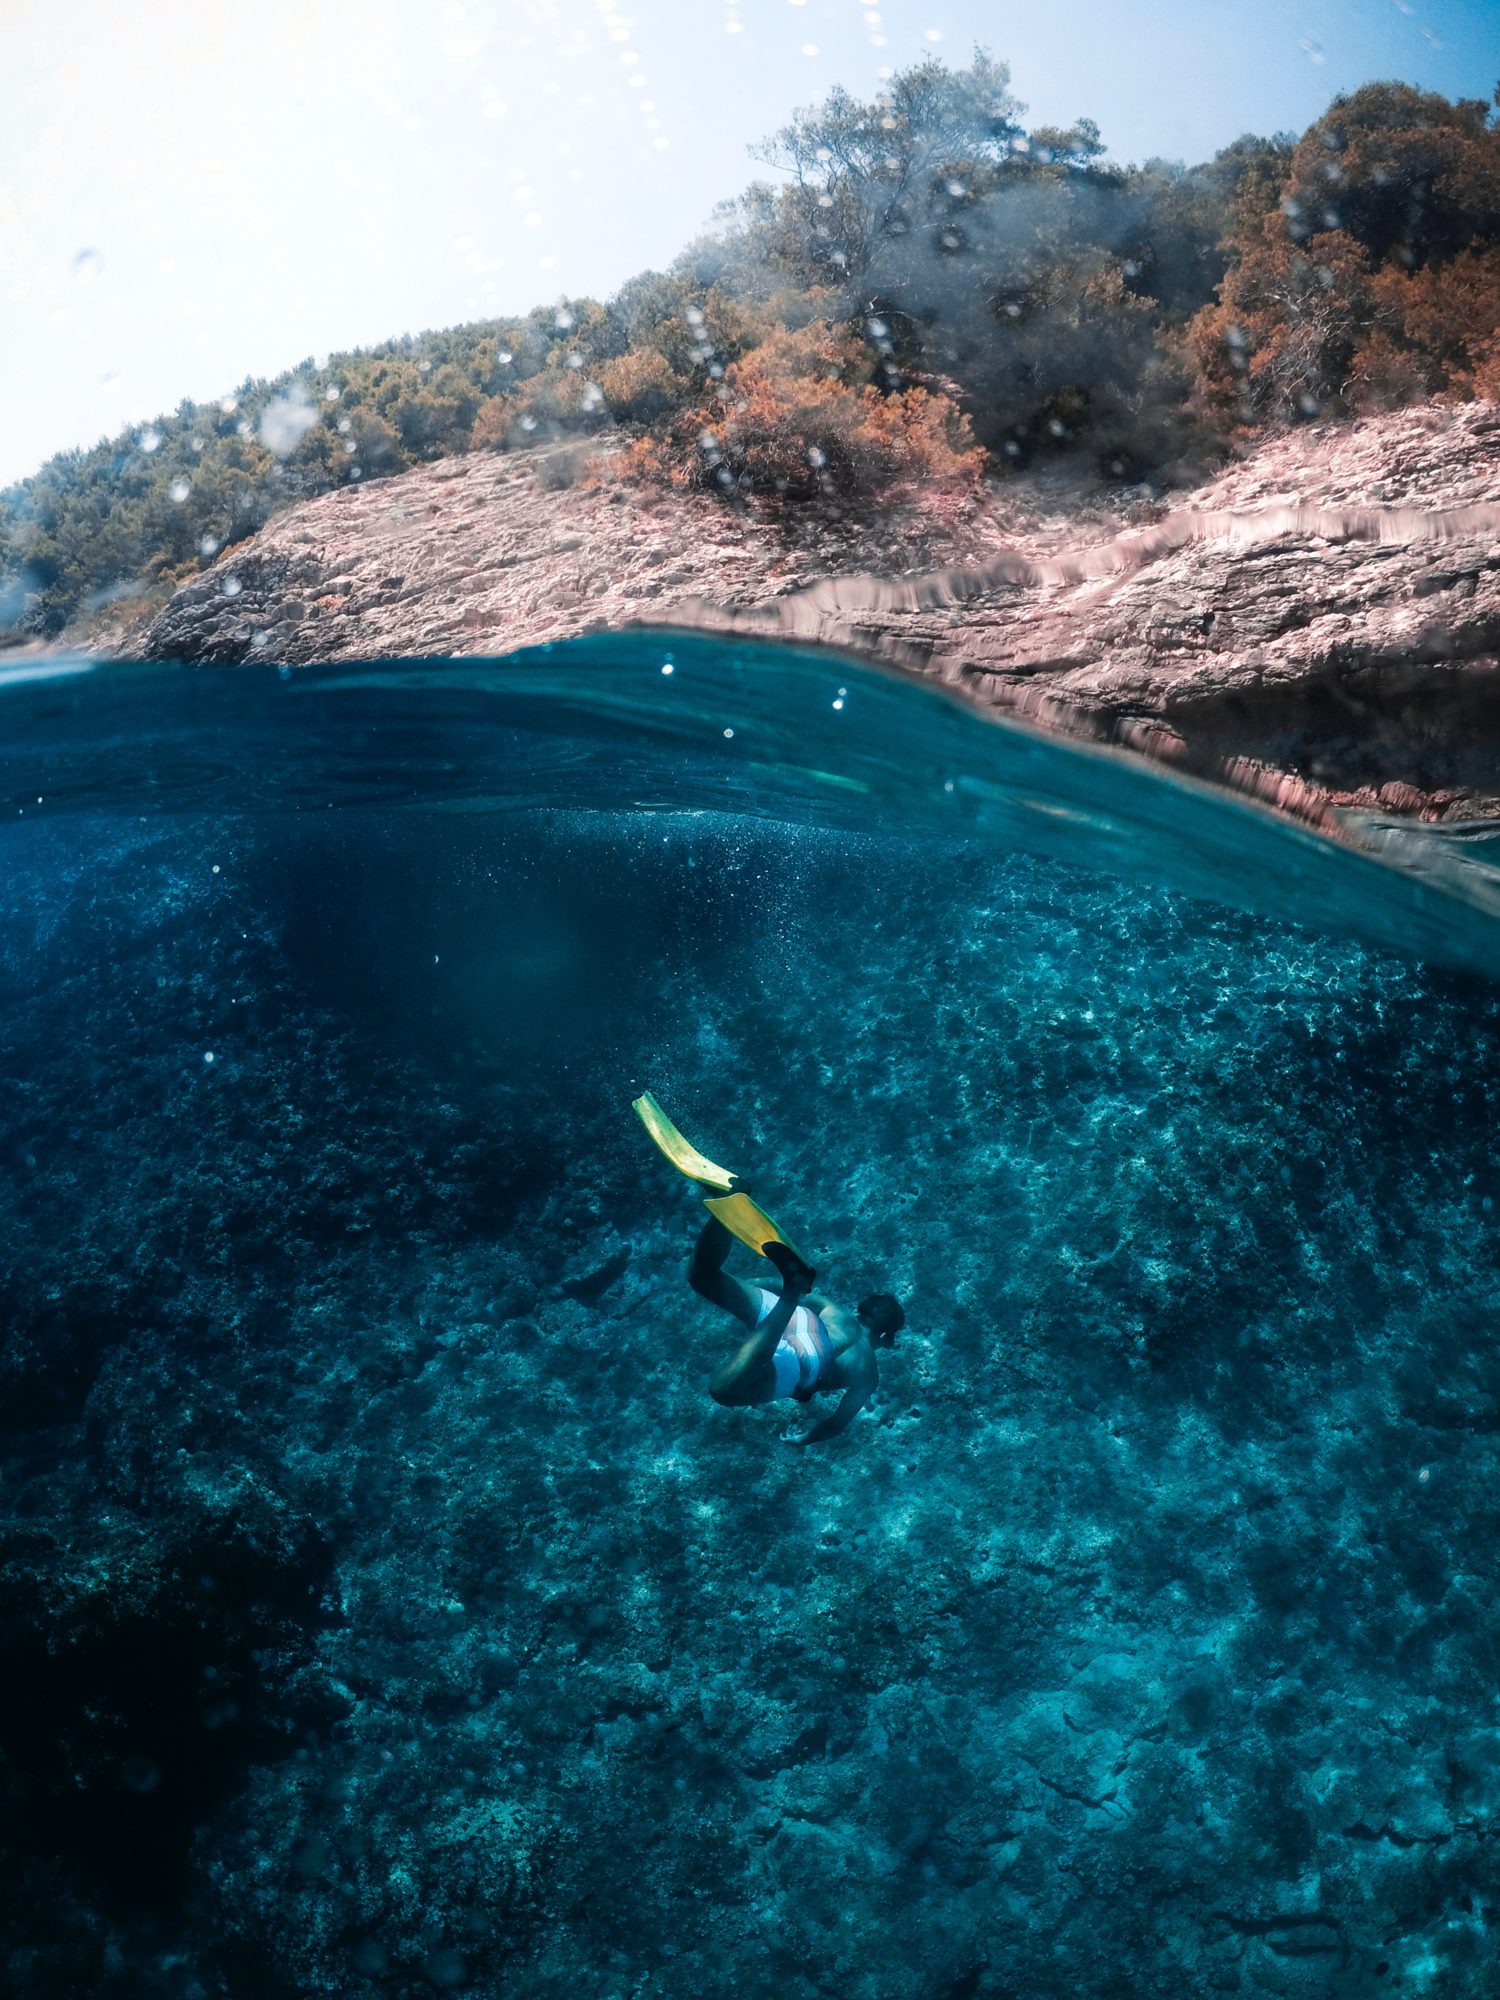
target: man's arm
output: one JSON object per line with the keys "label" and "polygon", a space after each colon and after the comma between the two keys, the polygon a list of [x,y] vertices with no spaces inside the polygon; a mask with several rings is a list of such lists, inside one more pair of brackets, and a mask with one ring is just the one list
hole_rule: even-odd
{"label": "man's arm", "polygon": [[847,1387],[833,1413],[790,1441],[800,1445],[827,1441],[839,1435],[848,1428],[861,1408],[868,1402],[875,1386],[872,1381],[863,1380]]}

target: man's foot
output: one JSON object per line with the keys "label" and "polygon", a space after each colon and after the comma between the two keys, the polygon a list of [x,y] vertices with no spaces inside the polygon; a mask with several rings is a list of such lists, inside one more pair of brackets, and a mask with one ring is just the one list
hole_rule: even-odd
{"label": "man's foot", "polygon": [[804,1263],[788,1245],[778,1241],[770,1241],[763,1246],[763,1252],[782,1277],[784,1286],[804,1293],[811,1290],[817,1273]]}

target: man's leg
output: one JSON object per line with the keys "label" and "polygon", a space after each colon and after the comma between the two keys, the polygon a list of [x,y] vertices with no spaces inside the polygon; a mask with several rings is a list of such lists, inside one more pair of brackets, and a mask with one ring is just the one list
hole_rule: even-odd
{"label": "man's leg", "polygon": [[735,1407],[773,1401],[776,1392],[775,1371],[770,1355],[779,1337],[780,1328],[768,1337],[760,1319],[763,1301],[759,1291],[747,1287],[722,1269],[733,1242],[731,1232],[715,1217],[710,1216],[697,1242],[689,1269],[689,1281],[695,1292],[731,1313],[751,1333],[733,1358],[717,1371],[709,1387],[714,1401]]}
{"label": "man's leg", "polygon": [[695,1246],[688,1274],[690,1286],[701,1296],[729,1312],[747,1328],[754,1329],[760,1316],[761,1297],[725,1271],[723,1266],[734,1241],[730,1231],[715,1217],[709,1216]]}

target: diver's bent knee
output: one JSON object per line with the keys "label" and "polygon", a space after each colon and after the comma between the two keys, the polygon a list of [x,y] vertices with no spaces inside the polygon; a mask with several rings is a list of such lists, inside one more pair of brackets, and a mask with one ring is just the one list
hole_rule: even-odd
{"label": "diver's bent knee", "polygon": [[765,1373],[737,1371],[726,1369],[715,1376],[709,1384],[709,1392],[714,1401],[722,1407],[749,1407],[762,1405],[775,1399],[776,1391],[774,1374],[769,1371]]}
{"label": "diver's bent knee", "polygon": [[759,1400],[754,1391],[754,1385],[741,1373],[737,1372],[731,1367],[727,1367],[716,1373],[708,1385],[710,1397],[721,1407],[746,1407]]}

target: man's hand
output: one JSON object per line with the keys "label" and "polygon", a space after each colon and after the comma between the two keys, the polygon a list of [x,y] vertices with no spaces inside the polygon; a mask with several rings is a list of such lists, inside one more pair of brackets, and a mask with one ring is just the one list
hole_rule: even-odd
{"label": "man's hand", "polygon": [[805,1264],[785,1243],[772,1241],[763,1246],[764,1253],[781,1275],[784,1291],[801,1297],[810,1291],[817,1273]]}

